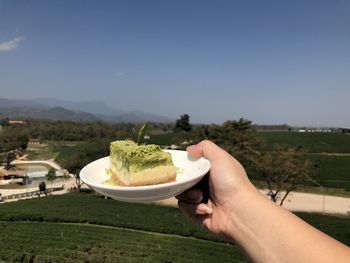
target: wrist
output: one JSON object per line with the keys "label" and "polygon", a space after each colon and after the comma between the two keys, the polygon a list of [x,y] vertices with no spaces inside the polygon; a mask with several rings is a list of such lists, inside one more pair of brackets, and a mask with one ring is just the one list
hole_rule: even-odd
{"label": "wrist", "polygon": [[258,216],[259,210],[259,203],[265,199],[259,191],[255,187],[249,180],[247,183],[238,190],[237,190],[232,199],[230,207],[230,221],[227,234],[229,238],[236,242],[239,241],[242,228],[245,228],[244,224],[248,223],[247,219],[254,219]]}

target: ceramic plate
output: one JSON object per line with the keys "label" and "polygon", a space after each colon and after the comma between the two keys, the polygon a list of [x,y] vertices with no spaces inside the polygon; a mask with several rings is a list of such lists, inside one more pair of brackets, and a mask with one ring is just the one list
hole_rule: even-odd
{"label": "ceramic plate", "polygon": [[117,200],[131,202],[139,202],[156,201],[172,197],[181,193],[198,183],[210,169],[210,164],[208,160],[204,158],[194,158],[185,151],[173,150],[164,150],[171,154],[174,165],[178,168],[177,176],[175,182],[144,186],[116,186],[110,185],[104,182],[111,177],[108,173],[109,163],[109,156],[97,160],[87,165],[81,170],[80,175],[81,180],[91,188],[101,194]]}

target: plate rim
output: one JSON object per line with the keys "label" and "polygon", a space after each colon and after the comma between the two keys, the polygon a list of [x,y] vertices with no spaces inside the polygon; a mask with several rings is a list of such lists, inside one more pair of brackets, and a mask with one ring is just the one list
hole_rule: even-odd
{"label": "plate rim", "polygon": [[[166,188],[170,186],[180,186],[196,180],[199,178],[204,177],[209,171],[211,167],[211,165],[208,159],[204,157],[201,157],[197,158],[198,160],[203,159],[206,166],[203,173],[194,177],[193,177],[189,180],[187,180],[179,182],[178,181],[158,184],[141,186],[117,186],[98,184],[93,183],[88,180],[84,176],[84,171],[88,169],[88,166],[92,165],[92,164],[102,160],[103,159],[109,158],[109,154],[108,156],[103,157],[95,160],[89,163],[83,167],[79,173],[79,176],[82,181],[89,186],[93,188],[97,188],[106,190],[115,191],[122,191],[129,192],[153,190]],[[186,153],[186,151],[180,150],[164,150],[162,151],[171,152],[179,152]]]}

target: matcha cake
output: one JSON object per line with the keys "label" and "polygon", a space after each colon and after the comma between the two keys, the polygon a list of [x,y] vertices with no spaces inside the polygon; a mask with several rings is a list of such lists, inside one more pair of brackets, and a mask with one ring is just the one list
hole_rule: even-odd
{"label": "matcha cake", "polygon": [[163,151],[159,146],[150,144],[151,145],[138,145],[132,141],[126,140],[124,141],[115,141],[110,143],[110,168],[111,178],[110,182],[117,185],[130,186],[137,186],[157,184],[168,182],[175,181],[176,177],[176,167],[172,164],[171,154]]}

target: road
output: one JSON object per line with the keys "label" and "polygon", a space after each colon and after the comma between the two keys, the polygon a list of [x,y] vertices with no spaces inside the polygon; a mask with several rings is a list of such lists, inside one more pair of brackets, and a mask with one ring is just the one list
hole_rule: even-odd
{"label": "road", "polygon": [[[312,212],[329,214],[333,214],[350,215],[350,198],[339,197],[327,195],[312,194],[299,192],[291,192],[288,196],[283,205],[283,207],[291,211],[306,212]],[[177,207],[177,200],[174,198],[164,200],[153,203],[165,205]],[[264,189],[259,191],[263,194],[265,193]]]}

